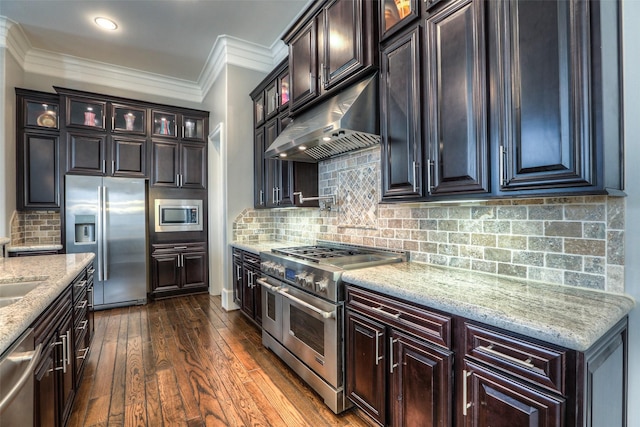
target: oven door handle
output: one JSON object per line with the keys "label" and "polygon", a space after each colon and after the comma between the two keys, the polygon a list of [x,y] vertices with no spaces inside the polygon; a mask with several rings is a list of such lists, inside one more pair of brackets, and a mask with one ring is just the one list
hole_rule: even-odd
{"label": "oven door handle", "polygon": [[327,319],[336,317],[336,312],[334,311],[330,312],[324,311],[298,298],[293,296],[287,292],[287,289],[277,289],[277,292],[284,296],[285,298],[289,299],[297,304],[302,306],[320,315],[324,318]]}
{"label": "oven door handle", "polygon": [[256,280],[258,284],[259,284],[268,289],[275,292],[278,292],[279,287],[269,284],[266,279],[261,277]]}

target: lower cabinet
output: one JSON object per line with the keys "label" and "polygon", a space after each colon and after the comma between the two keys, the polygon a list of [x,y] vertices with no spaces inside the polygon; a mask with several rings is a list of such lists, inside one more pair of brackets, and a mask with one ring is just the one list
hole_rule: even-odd
{"label": "lower cabinet", "polygon": [[346,394],[351,401],[380,425],[403,426],[511,427],[626,426],[627,366],[627,318],[623,319],[587,350],[583,352],[567,349],[457,316],[440,313],[414,303],[348,285],[346,289]]}
{"label": "lower cabinet", "polygon": [[[446,343],[450,343],[449,330],[449,319],[436,313],[418,309],[359,289],[349,288],[347,292],[346,333],[346,380],[347,396],[359,407],[380,425],[450,426],[452,421],[452,377],[453,355]],[[404,316],[408,320],[398,321]],[[428,337],[438,337],[433,341]]]}
{"label": "lower cabinet", "polygon": [[195,243],[152,244],[151,264],[152,286],[151,297],[158,298],[207,291],[208,287],[208,275],[206,243],[202,242]]}
{"label": "lower cabinet", "polygon": [[89,303],[91,296],[88,285],[93,280],[92,273],[88,276],[86,268],[31,326],[35,332],[35,345],[42,343],[43,347],[41,359],[35,370],[35,425],[42,426],[60,427],[64,426],[71,412],[76,391],[79,386],[85,359],[90,349],[93,310]]}
{"label": "lower cabinet", "polygon": [[261,287],[257,281],[260,273],[260,257],[252,253],[235,248],[232,251],[233,259],[234,285],[234,301],[249,318],[260,326],[262,322],[262,310]]}

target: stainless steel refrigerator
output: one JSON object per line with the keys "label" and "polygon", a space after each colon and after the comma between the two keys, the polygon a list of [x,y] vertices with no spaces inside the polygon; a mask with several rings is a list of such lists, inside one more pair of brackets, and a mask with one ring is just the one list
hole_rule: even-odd
{"label": "stainless steel refrigerator", "polygon": [[65,189],[65,207],[66,251],[70,253],[92,252],[96,254],[94,261],[94,307],[98,309],[146,303],[147,290],[146,241],[146,214],[145,179],[139,179],[67,175]]}

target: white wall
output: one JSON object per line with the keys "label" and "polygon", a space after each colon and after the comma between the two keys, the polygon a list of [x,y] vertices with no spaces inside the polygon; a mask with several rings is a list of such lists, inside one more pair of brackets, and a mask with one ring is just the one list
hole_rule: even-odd
{"label": "white wall", "polygon": [[[640,2],[636,1],[626,0],[622,2],[623,22],[623,43],[624,89],[625,157],[627,205],[626,213],[625,272],[625,291],[634,297],[637,304],[640,303],[640,171],[638,167],[640,157],[640,57],[638,46],[640,39]],[[629,363],[628,426],[640,426],[640,362],[640,308],[636,307],[630,315],[629,340]]]}
{"label": "white wall", "polygon": [[0,237],[10,237],[10,224],[11,216],[16,208],[16,147],[15,138],[16,106],[15,87],[22,84],[22,70],[14,58],[7,49],[0,48],[0,75],[5,76],[0,81]]}

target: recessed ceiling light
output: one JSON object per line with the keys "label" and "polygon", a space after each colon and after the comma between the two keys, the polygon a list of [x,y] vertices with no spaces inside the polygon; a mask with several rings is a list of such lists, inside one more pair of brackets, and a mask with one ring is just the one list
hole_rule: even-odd
{"label": "recessed ceiling light", "polygon": [[98,26],[104,29],[111,30],[115,30],[119,27],[118,26],[114,21],[108,18],[102,17],[97,17],[93,20]]}

